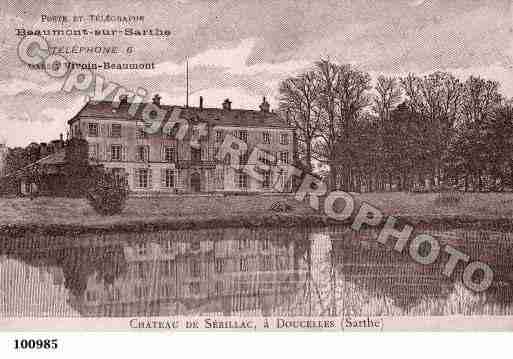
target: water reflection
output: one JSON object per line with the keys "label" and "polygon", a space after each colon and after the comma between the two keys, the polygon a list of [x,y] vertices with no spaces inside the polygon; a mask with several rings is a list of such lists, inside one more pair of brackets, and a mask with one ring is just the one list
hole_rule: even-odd
{"label": "water reflection", "polygon": [[372,239],[372,231],[355,233],[344,227],[308,229],[229,229],[117,234],[43,238],[39,236],[19,239],[3,239],[0,246],[0,316],[119,316],[220,315],[276,316],[295,315],[412,315],[487,314],[506,315],[512,313],[512,291],[510,285],[512,262],[509,233],[460,230],[432,230],[433,234],[473,255],[492,261],[497,279],[491,289],[479,295],[466,290],[459,282],[441,276],[443,259],[435,265],[423,266],[413,263],[409,257],[382,246]]}

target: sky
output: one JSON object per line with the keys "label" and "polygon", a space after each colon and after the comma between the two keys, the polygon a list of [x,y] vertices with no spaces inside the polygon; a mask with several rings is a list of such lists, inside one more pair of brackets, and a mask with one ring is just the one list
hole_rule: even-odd
{"label": "sky", "polygon": [[66,93],[61,91],[62,80],[49,77],[44,71],[30,70],[17,56],[17,46],[20,40],[15,34],[15,29],[90,28],[118,28],[120,24],[41,24],[41,15],[78,15],[101,14],[124,15],[145,15],[145,21],[124,27],[170,29],[171,35],[166,38],[133,37],[118,39],[106,37],[46,38],[53,45],[65,46],[78,45],[133,46],[136,50],[130,55],[85,56],[73,55],[70,59],[77,62],[155,62],[155,70],[100,72],[110,81],[114,81],[129,89],[146,88],[151,95],[158,93],[166,104],[183,105],[185,101],[185,59],[189,57],[190,104],[196,106],[202,95],[206,107],[220,107],[224,98],[230,98],[233,108],[257,109],[264,95],[268,98],[272,108],[276,108],[279,82],[306,70],[318,59],[327,58],[338,63],[349,63],[369,72],[374,79],[380,74],[401,76],[411,72],[423,74],[438,70],[449,71],[462,79],[472,74],[500,81],[502,93],[513,98],[513,8],[510,0],[368,0],[304,1],[300,0],[260,1],[231,0],[123,1],[57,1],[16,1],[0,8],[0,140],[11,146],[25,146],[32,141],[39,142],[55,139],[66,130],[66,123],[84,104],[84,94],[78,92]]}

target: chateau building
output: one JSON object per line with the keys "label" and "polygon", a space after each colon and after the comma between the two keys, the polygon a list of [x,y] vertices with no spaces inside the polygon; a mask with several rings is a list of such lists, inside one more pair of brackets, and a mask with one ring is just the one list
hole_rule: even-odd
{"label": "chateau building", "polygon": [[[204,108],[202,97],[198,107],[185,107],[160,105],[160,98],[157,94],[152,102],[167,115],[157,133],[147,133],[142,117],[143,110],[137,110],[134,115],[126,98],[117,103],[107,101],[95,102],[89,101],[69,122],[71,138],[78,137],[86,139],[89,145],[89,156],[91,160],[118,174],[127,176],[129,186],[132,191],[142,193],[160,192],[175,193],[222,192],[262,192],[291,191],[291,182],[278,163],[292,164],[295,158],[296,145],[294,131],[269,109],[269,104],[264,98],[259,111],[232,109],[230,100],[226,99],[220,108]],[[216,155],[227,134],[234,135],[248,144],[248,156],[255,147],[265,152],[263,160],[271,166],[271,170],[264,173],[262,182],[250,177],[243,170],[230,167],[229,160],[218,161]],[[181,139],[177,135],[180,124],[168,121],[170,115],[176,108],[180,110],[180,120],[188,123],[186,136]],[[242,164],[249,165],[247,156],[242,156],[240,160]]]}

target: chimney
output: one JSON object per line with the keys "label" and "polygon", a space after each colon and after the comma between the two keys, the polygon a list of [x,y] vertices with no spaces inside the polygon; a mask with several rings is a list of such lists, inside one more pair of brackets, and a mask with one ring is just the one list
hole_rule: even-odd
{"label": "chimney", "polygon": [[161,97],[157,94],[156,93],[152,100],[153,104],[158,105],[156,106],[160,106],[160,101]]}
{"label": "chimney", "polygon": [[225,99],[222,105],[222,108],[225,110],[231,110],[231,102],[228,98],[226,99]]}
{"label": "chimney", "polygon": [[63,135],[64,134],[60,133],[60,141],[62,144],[63,140]]}
{"label": "chimney", "polygon": [[270,106],[268,102],[267,103],[266,98],[264,95],[262,102],[259,107],[262,112],[269,112],[270,108]]}
{"label": "chimney", "polygon": [[124,94],[119,96],[119,101],[120,105],[128,104],[128,95]]}
{"label": "chimney", "polygon": [[202,110],[203,108],[203,98],[201,95],[199,98],[199,109]]}

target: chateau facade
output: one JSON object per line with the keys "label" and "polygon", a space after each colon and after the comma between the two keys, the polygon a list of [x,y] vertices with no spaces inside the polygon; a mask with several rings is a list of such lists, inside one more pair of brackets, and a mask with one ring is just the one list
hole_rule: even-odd
{"label": "chateau facade", "polygon": [[[157,133],[147,134],[140,110],[133,116],[129,110],[131,105],[125,98],[117,103],[108,101],[88,102],[69,122],[71,138],[78,137],[86,139],[89,145],[89,159],[116,173],[127,177],[130,190],[137,193],[165,192],[170,193],[233,192],[288,192],[292,190],[291,182],[283,170],[278,170],[278,163],[293,164],[296,148],[293,129],[279,119],[277,115],[269,110],[269,104],[264,98],[259,111],[232,109],[230,100],[226,99],[220,108],[204,108],[201,97],[199,107],[183,107],[160,105],[160,97],[156,95],[152,104],[168,113]],[[270,155],[264,160],[272,166],[270,171],[263,173],[263,181],[258,181],[239,169],[232,168],[226,160],[222,161],[217,160],[216,155],[227,134],[234,135],[248,144],[248,156],[255,147]],[[183,139],[177,139],[180,124],[166,122],[174,109],[180,109],[180,121],[188,121],[188,131]],[[240,163],[250,165],[247,157],[242,156]],[[197,139],[196,145],[191,146],[192,139]]]}

